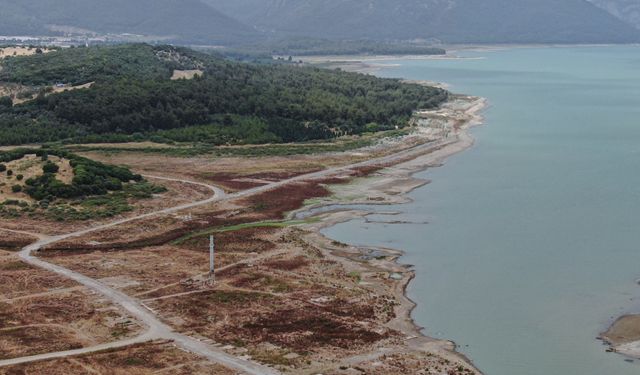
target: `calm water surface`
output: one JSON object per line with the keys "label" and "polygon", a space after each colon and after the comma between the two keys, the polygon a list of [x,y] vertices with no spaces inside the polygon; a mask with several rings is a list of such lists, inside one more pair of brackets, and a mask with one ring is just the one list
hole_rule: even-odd
{"label": "calm water surface", "polygon": [[473,131],[478,143],[474,148],[449,159],[445,167],[429,170],[419,175],[434,182],[412,193],[413,203],[396,207],[405,220],[430,223],[417,225],[368,224],[357,220],[326,230],[329,236],[351,243],[388,246],[406,250],[403,262],[415,265],[417,276],[408,291],[419,306],[413,314],[418,324],[426,327],[425,334],[455,340],[486,375],[640,375],[640,364],[627,363],[619,356],[607,353],[596,337],[617,315],[626,312],[640,312],[640,288],[635,281],[640,275],[640,47],[580,47],[516,49],[493,52],[467,52],[462,55],[482,59],[417,61],[404,60],[378,74],[385,76],[450,82],[454,91],[487,97],[491,103],[484,126]]}

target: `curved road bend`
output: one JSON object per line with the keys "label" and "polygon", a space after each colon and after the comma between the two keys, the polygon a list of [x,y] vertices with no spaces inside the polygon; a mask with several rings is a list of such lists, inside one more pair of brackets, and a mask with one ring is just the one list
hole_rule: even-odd
{"label": "curved road bend", "polygon": [[58,236],[46,237],[22,249],[18,255],[25,263],[59,274],[75,281],[101,294],[114,303],[119,305],[134,317],[143,322],[149,328],[143,335],[134,338],[81,349],[16,358],[0,361],[0,367],[5,366],[47,359],[60,358],[74,355],[90,353],[107,349],[118,348],[155,339],[165,339],[172,340],[181,348],[231,368],[253,375],[263,375],[280,374],[275,370],[251,361],[232,356],[219,349],[215,348],[196,339],[173,331],[170,327],[163,323],[147,308],[137,300],[96,280],[71,270],[42,260],[32,255],[43,247],[59,241],[80,236],[144,218],[171,213],[220,201],[245,197],[265,192],[295,182],[326,177],[355,168],[399,161],[405,158],[415,157],[442,147],[455,143],[459,138],[455,136],[438,141],[419,145],[393,154],[344,166],[331,168],[299,176],[231,194],[226,194],[222,189],[202,183],[172,178],[146,175],[147,178],[186,183],[206,187],[214,193],[210,198],[132,217]]}

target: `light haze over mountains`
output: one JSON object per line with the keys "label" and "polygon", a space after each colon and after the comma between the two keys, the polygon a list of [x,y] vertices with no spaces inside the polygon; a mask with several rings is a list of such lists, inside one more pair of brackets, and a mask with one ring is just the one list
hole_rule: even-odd
{"label": "light haze over mountains", "polygon": [[418,39],[449,43],[632,43],[640,40],[640,6],[636,0],[535,0],[19,0],[0,0],[0,35],[62,35],[66,33],[81,34],[137,34],[174,42],[212,44],[233,44],[291,37],[306,37],[327,39],[412,40]]}

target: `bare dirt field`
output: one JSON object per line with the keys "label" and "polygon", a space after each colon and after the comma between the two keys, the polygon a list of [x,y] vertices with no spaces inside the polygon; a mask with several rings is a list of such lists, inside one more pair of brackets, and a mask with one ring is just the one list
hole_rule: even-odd
{"label": "bare dirt field", "polygon": [[28,56],[36,54],[38,49],[44,53],[48,53],[53,51],[53,50],[45,48],[26,47],[16,46],[14,47],[10,47],[0,48],[0,60],[6,57],[15,56]]}
{"label": "bare dirt field", "polygon": [[191,158],[136,152],[82,152],[83,156],[106,163],[129,166],[140,173],[153,175],[162,174],[170,177],[185,178],[207,183],[219,184],[232,191],[241,190],[298,175],[327,168],[332,166],[341,165],[360,159],[347,154],[305,155],[288,156],[250,157],[213,157],[205,155]]}
{"label": "bare dirt field", "polygon": [[186,79],[188,80],[193,79],[197,76],[203,76],[204,72],[201,70],[174,70],[171,79],[172,80]]}
{"label": "bare dirt field", "polygon": [[20,261],[15,254],[3,252],[0,255],[0,359],[5,359],[80,348],[134,336],[140,332],[142,327],[133,320],[106,301],[65,278],[32,267]]}
{"label": "bare dirt field", "polygon": [[20,261],[15,253],[9,252],[5,250],[0,250],[0,301],[22,297],[29,295],[45,293],[58,290],[62,290],[73,287],[77,287],[78,285],[67,279],[57,275],[41,270],[32,267]]}
{"label": "bare dirt field", "polygon": [[32,374],[65,375],[73,374],[82,375],[104,374],[121,375],[143,375],[160,374],[183,375],[235,375],[236,372],[180,350],[169,342],[159,341],[136,345],[120,349],[73,357],[63,359],[43,361],[0,368],[0,375],[23,375]]}

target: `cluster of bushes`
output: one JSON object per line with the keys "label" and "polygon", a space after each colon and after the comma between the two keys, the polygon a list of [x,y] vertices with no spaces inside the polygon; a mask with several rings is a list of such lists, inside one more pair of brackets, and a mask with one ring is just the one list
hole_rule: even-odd
{"label": "cluster of bushes", "polygon": [[0,162],[8,162],[21,159],[29,154],[35,154],[46,161],[50,155],[70,160],[70,164],[73,168],[74,176],[71,184],[66,184],[57,179],[58,166],[54,163],[48,161],[43,165],[43,175],[34,178],[30,178],[25,181],[25,193],[34,199],[39,201],[46,200],[50,201],[59,198],[69,199],[74,198],[107,194],[113,191],[122,191],[123,184],[133,181],[142,182],[142,177],[133,173],[126,168],[99,163],[63,150],[53,149],[31,149],[23,148],[0,153]]}
{"label": "cluster of bushes", "polygon": [[[45,161],[42,175],[25,180],[25,186],[14,185],[11,191],[18,192],[22,191],[37,201],[32,204],[17,200],[7,200],[0,203],[0,216],[4,217],[15,218],[25,214],[30,216],[43,215],[50,220],[63,221],[85,220],[110,217],[133,210],[130,199],[146,199],[167,191],[164,187],[152,184],[142,179],[140,175],[134,174],[126,168],[108,165],[90,160],[66,151],[57,149],[31,149],[23,148],[0,153],[0,162],[8,162],[21,159],[26,155],[35,154]],[[58,166],[48,159],[50,155],[68,159],[74,171],[74,178],[70,184],[66,184],[57,179]],[[16,179],[22,180],[17,174]]]}

